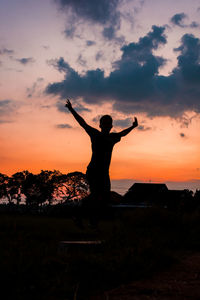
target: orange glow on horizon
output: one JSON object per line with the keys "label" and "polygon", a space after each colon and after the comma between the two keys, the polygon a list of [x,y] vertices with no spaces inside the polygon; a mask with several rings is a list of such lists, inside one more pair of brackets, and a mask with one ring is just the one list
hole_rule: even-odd
{"label": "orange glow on horizon", "polygon": [[[91,157],[91,150],[90,139],[84,131],[76,122],[70,114],[61,114],[53,107],[45,111],[35,107],[35,113],[29,113],[28,108],[15,117],[17,122],[1,124],[2,132],[0,149],[1,155],[1,163],[0,172],[9,175],[11,175],[18,171],[27,170],[36,174],[43,170],[58,170],[63,173],[78,171],[85,173],[86,169]],[[161,118],[149,119],[142,115],[138,115],[138,121],[151,129],[145,131],[135,130],[125,137],[114,147],[110,171],[111,179],[129,179],[154,182],[200,180],[199,161],[200,163],[199,147],[200,143],[199,130],[199,119],[194,120],[189,128],[182,128],[178,122],[169,118]],[[98,128],[98,124],[94,124],[91,120],[96,116],[102,113],[112,113],[110,106],[101,109],[96,108],[91,116],[88,112],[81,114],[89,124]],[[73,127],[65,130],[56,128],[56,124],[64,124],[66,123]],[[122,118],[123,116],[115,114],[115,118]],[[185,138],[179,135],[184,130]],[[121,130],[119,127],[112,130]]]}

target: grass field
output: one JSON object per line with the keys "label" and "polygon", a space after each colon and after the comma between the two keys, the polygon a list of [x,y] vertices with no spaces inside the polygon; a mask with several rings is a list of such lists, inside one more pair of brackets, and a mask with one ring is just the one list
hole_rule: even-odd
{"label": "grass field", "polygon": [[[66,299],[88,299],[89,295],[97,293],[117,286],[121,284],[149,277],[154,273],[166,268],[177,260],[186,250],[195,251],[200,251],[200,213],[186,214],[173,213],[163,209],[149,208],[147,209],[137,209],[125,212],[118,217],[110,220],[102,220],[99,224],[99,230],[93,230],[88,227],[85,219],[85,229],[81,230],[75,226],[72,220],[68,218],[20,215],[0,215],[0,244],[1,292],[5,291],[5,299]],[[103,245],[96,247],[71,249],[63,253],[58,252],[59,241],[66,240],[97,240],[103,240]]]}

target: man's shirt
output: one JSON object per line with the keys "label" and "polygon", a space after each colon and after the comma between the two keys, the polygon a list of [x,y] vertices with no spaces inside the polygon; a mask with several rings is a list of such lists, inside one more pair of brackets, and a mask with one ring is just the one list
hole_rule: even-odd
{"label": "man's shirt", "polygon": [[87,126],[87,128],[85,128],[86,131],[90,137],[92,146],[92,157],[90,162],[88,166],[88,169],[93,170],[98,170],[104,172],[108,172],[111,160],[112,152],[113,148],[116,143],[120,141],[121,137],[118,133],[109,133],[107,134],[103,133],[96,129],[90,126]]}

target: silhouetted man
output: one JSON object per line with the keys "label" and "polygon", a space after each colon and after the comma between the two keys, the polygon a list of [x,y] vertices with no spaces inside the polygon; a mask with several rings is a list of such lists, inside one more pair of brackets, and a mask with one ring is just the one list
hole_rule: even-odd
{"label": "silhouetted man", "polygon": [[120,132],[116,133],[110,133],[113,126],[111,116],[105,115],[101,117],[99,126],[102,130],[100,131],[88,125],[85,121],[73,108],[69,100],[66,101],[66,106],[80,125],[80,126],[84,128],[87,133],[90,137],[92,146],[92,157],[90,162],[87,168],[86,177],[88,181],[90,188],[91,193],[89,198],[90,200],[90,206],[101,207],[108,203],[110,199],[110,187],[109,168],[111,160],[112,151],[115,144],[120,141],[121,137],[125,136],[133,129],[138,126],[137,118],[134,118],[133,124],[128,128]]}

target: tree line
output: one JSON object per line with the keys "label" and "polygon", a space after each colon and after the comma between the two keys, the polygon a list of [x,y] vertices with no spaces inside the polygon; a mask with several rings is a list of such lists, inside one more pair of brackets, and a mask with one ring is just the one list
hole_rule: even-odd
{"label": "tree line", "polygon": [[89,192],[89,187],[84,174],[80,172],[75,172],[64,174],[57,170],[51,171],[47,170],[43,170],[38,174],[34,174],[26,170],[18,172],[10,176],[0,173],[0,203],[14,204],[18,205],[20,204],[24,204],[27,206],[41,206],[45,204],[49,205],[57,203],[62,203],[77,202],[81,199],[87,196]]}
{"label": "tree line", "polygon": [[[87,182],[85,174],[78,172],[72,172],[67,174],[63,174],[57,170],[52,171],[48,170],[43,170],[38,174],[34,174],[26,170],[23,171],[18,172],[10,176],[0,173],[0,204],[13,205],[18,207],[22,204],[31,209],[35,208],[38,212],[38,208],[55,205],[56,204],[74,204],[79,203],[80,200],[89,195],[89,186]],[[181,208],[185,211],[196,210],[200,205],[200,190],[196,190],[194,194],[191,190],[175,191],[171,190],[163,194],[154,195],[151,205],[165,206],[169,209],[174,210],[178,210]],[[137,203],[137,195],[131,195],[131,203]],[[126,198],[127,192],[125,195],[120,197],[120,202],[127,203]],[[117,203],[113,198],[114,196],[112,191],[111,197],[113,201]],[[140,202],[147,200],[140,197]]]}

